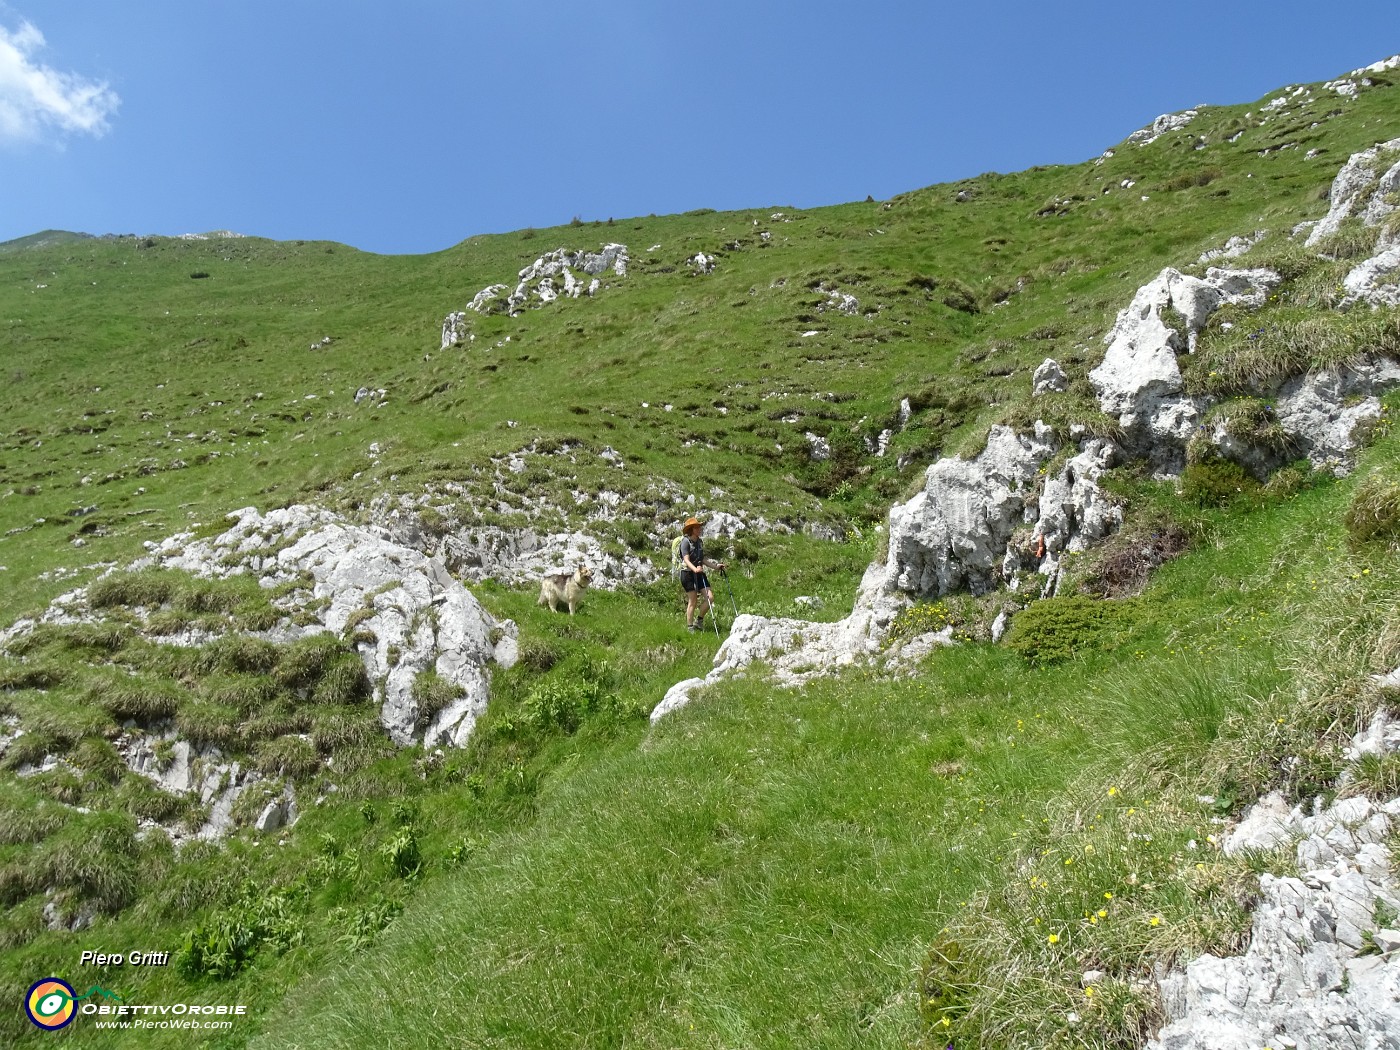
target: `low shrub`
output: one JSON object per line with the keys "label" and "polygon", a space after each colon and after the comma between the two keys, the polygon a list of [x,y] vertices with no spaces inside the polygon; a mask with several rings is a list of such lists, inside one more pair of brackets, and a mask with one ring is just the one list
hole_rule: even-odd
{"label": "low shrub", "polygon": [[419,844],[414,831],[411,827],[403,827],[379,847],[379,853],[386,861],[393,875],[399,878],[413,878],[421,872],[423,862]]}
{"label": "low shrub", "polygon": [[1138,594],[1155,568],[1187,551],[1191,538],[1179,524],[1163,518],[1152,518],[1138,522],[1112,536],[1095,554],[1084,578],[1083,587],[1086,592],[1099,597],[1115,598]]}
{"label": "low shrub", "polygon": [[954,629],[954,637],[965,640],[969,637],[966,632],[959,630],[966,622],[961,610],[956,608],[945,599],[934,602],[919,602],[900,612],[891,623],[889,634],[891,641],[942,631],[950,627]]}
{"label": "low shrub", "polygon": [[288,894],[264,895],[250,888],[239,902],[186,933],[175,959],[178,972],[189,978],[211,977],[221,979],[233,977],[247,966],[265,948],[281,954],[304,940],[304,908]]}
{"label": "low shrub", "polygon": [[[531,639],[522,643],[519,648],[518,660],[520,665],[534,672],[541,674],[550,670],[562,657],[559,648],[547,641],[538,639]],[[671,605],[675,603],[674,588],[668,585],[664,589],[663,600],[665,605]],[[663,588],[655,587],[659,592]]]}
{"label": "low shrub", "polygon": [[1220,458],[1212,458],[1200,462],[1188,464],[1181,474],[1181,494],[1184,501],[1202,508],[1227,506],[1240,500],[1256,496],[1260,489],[1260,484],[1239,464]]}
{"label": "low shrub", "polygon": [[1089,651],[1104,651],[1117,647],[1134,624],[1138,611],[1135,602],[1097,600],[1085,595],[1073,595],[1034,602],[1015,616],[1005,644],[1033,666],[1042,667],[1059,663]]}

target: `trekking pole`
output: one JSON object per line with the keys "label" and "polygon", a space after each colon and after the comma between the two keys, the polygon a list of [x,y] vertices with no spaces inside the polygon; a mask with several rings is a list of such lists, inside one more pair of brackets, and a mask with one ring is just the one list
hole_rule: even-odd
{"label": "trekking pole", "polygon": [[708,577],[706,575],[705,580],[708,603],[717,640],[721,639],[720,631],[718,623],[719,617],[718,611],[715,607],[713,599],[713,589],[709,585]]}
{"label": "trekking pole", "polygon": [[727,590],[731,600],[731,607],[736,620],[738,616],[737,605],[735,601],[734,594],[727,573],[727,569],[721,569],[721,575],[725,582]]}

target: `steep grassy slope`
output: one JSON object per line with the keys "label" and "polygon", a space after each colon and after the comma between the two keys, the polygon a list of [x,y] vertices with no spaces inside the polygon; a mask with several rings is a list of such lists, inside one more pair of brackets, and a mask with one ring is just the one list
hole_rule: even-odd
{"label": "steep grassy slope", "polygon": [[[27,729],[0,771],[1,990],[12,999],[50,972],[144,1002],[244,1002],[252,1012],[206,1046],[726,1046],[1133,1045],[1156,1009],[1139,981],[1153,960],[1234,943],[1246,923],[1249,868],[1200,848],[1220,820],[1284,775],[1299,798],[1326,785],[1346,731],[1378,702],[1355,683],[1395,663],[1397,565],[1384,537],[1351,549],[1341,522],[1359,482],[1303,477],[1223,507],[1186,507],[1175,489],[1125,471],[1115,483],[1133,515],[1178,527],[1194,550],[1158,573],[1143,597],[1113,604],[1108,631],[1071,623],[1060,661],[1034,668],[1009,648],[973,643],[936,654],[908,681],[849,675],[787,694],[753,678],[728,683],[652,730],[643,717],[670,684],[707,666],[714,640],[683,635],[668,584],[597,595],[569,624],[534,608],[531,595],[487,584],[478,597],[521,625],[522,663],[496,677],[493,705],[466,752],[441,755],[363,739],[303,778],[304,816],[278,846],[249,835],[181,849],[133,833],[153,805],[136,776],[112,765],[112,682],[198,678],[161,647],[72,627],[43,634],[0,662],[0,709]],[[621,491],[628,514],[601,528],[611,542],[659,556],[654,537],[693,510],[741,509],[799,532],[745,541],[735,585],[745,610],[788,612],[794,594],[820,593],[837,616],[878,545],[874,526],[936,456],[977,447],[991,421],[1029,418],[1030,369],[1053,355],[1080,381],[1034,408],[1058,423],[1097,415],[1083,379],[1117,310],[1163,265],[1187,266],[1235,234],[1272,231],[1247,262],[1285,257],[1290,227],[1324,212],[1326,186],[1349,153],[1400,133],[1400,97],[1382,76],[1356,98],[1205,109],[1187,128],[1087,164],[981,177],[877,202],[615,220],[470,240],[432,257],[376,258],[336,244],[130,238],[74,242],[0,252],[6,381],[0,392],[0,622],[7,623],[177,530],[215,527],[230,509],[311,501],[363,516],[378,496],[428,494],[448,523],[578,525],[603,487]],[[594,297],[472,320],[474,342],[440,351],[442,316],[555,247],[594,249],[611,240],[627,243],[633,263]],[[495,494],[493,458],[561,447],[620,452],[627,468],[540,456],[506,493]],[[102,947],[172,951],[183,965],[144,970],[76,966],[80,950]],[[67,907],[97,906],[96,926],[80,933],[47,930],[43,908],[57,886]],[[1297,273],[1297,308],[1319,309],[1334,275],[1314,260]],[[1221,336],[1190,379],[1208,387],[1237,355]],[[190,582],[186,604],[258,614],[252,594],[211,598]],[[1357,478],[1391,469],[1397,442],[1382,426]],[[46,752],[66,754],[82,774],[15,775]],[[81,1022],[69,1034],[81,1045],[127,1045]],[[3,1021],[4,1038],[43,1038],[18,1014]],[[1079,985],[1089,968],[1108,973],[1096,1002]],[[858,298],[852,316],[829,308],[829,289]],[[848,535],[838,544],[800,535],[811,523]],[[832,458],[813,462],[805,433],[827,438]],[[153,1031],[151,1045],[189,1044],[190,1032]],[[685,496],[657,503],[654,481],[674,482]],[[246,686],[243,669],[219,665],[222,686]],[[719,260],[707,275],[688,262],[699,251]],[[895,433],[883,458],[868,447],[887,428]]]}

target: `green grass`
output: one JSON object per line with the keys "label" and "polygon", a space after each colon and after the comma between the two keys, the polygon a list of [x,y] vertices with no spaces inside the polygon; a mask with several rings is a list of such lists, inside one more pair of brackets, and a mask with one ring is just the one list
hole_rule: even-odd
{"label": "green grass", "polygon": [[[1383,420],[1355,477],[1340,482],[1290,466],[1248,489],[1202,459],[1182,488],[1121,467],[1105,482],[1129,511],[1123,539],[1071,563],[1067,596],[1022,610],[1005,646],[983,640],[998,604],[962,596],[912,607],[900,630],[952,625],[964,644],[935,652],[905,679],[853,672],[786,692],[753,675],[719,684],[653,728],[645,717],[671,684],[710,669],[715,638],[686,634],[674,581],[589,592],[577,617],[550,614],[526,591],[489,583],[472,588],[493,614],[518,622],[521,662],[494,674],[491,703],[465,750],[395,748],[384,738],[350,637],[315,636],[284,647],[253,636],[281,617],[250,576],[214,581],[152,570],[106,574],[88,594],[101,623],[39,626],[0,653],[0,716],[24,729],[0,760],[0,994],[16,999],[41,975],[115,988],[132,1002],[245,1002],[251,1014],[199,1046],[1135,1046],[1160,1013],[1138,982],[1157,963],[1236,948],[1246,928],[1254,868],[1217,850],[1219,823],[1274,786],[1300,801],[1331,790],[1345,743],[1382,700],[1363,683],[1400,661],[1393,466],[1400,444]],[[428,497],[427,535],[487,525],[575,528],[602,506],[616,511],[592,526],[607,545],[668,562],[667,540],[690,512],[741,511],[776,528],[715,543],[741,612],[840,619],[882,541],[880,523],[939,454],[976,449],[993,422],[1073,424],[1112,435],[1083,382],[1114,316],[1141,283],[1244,231],[1273,230],[1242,264],[1276,265],[1287,281],[1258,314],[1222,311],[1184,367],[1188,387],[1230,398],[1219,414],[1232,430],[1269,438],[1268,402],[1250,384],[1397,346],[1393,311],[1330,313],[1345,266],[1303,252],[1282,233],[1326,209],[1317,191],[1397,113],[1390,87],[1264,117],[1257,104],[1206,109],[1188,129],[1094,164],[1041,168],[829,208],[701,212],[481,237],[428,257],[375,257],[327,242],[77,240],[0,250],[0,316],[8,344],[0,406],[0,622],[7,624],[179,531],[211,536],[234,508],[316,502],[363,521],[379,497]],[[158,736],[171,727],[270,778],[239,802],[243,826],[224,842],[183,844],[136,832],[143,819],[200,827],[207,808],[126,770],[117,754],[128,719]],[[592,298],[473,320],[474,343],[439,351],[440,319],[545,251],[627,242],[632,268]],[[93,945],[172,952],[168,968],[77,968],[78,952]],[[245,824],[289,780],[302,814],[292,830],[259,838]],[[1053,355],[1076,381],[1067,393],[1030,401],[1031,370]],[[1349,790],[1394,791],[1394,763],[1372,762]],[[416,688],[428,710],[453,700],[445,683],[423,674]],[[0,1041],[43,1041],[16,1012],[0,1022]],[[860,298],[856,316],[820,310],[827,286]],[[201,648],[167,644],[191,626],[224,634]],[[90,915],[91,930],[47,929],[46,901],[69,921]],[[74,1045],[125,1046],[79,1021]],[[718,251],[715,273],[696,277],[683,260]],[[1365,232],[1348,228],[1331,249],[1353,257]],[[831,459],[810,460],[806,432],[828,439]],[[190,1045],[189,1033],[155,1032],[150,1046]],[[385,401],[353,404],[359,386],[387,389]],[[17,776],[53,754],[56,769]],[[888,428],[886,457],[867,449]]]}

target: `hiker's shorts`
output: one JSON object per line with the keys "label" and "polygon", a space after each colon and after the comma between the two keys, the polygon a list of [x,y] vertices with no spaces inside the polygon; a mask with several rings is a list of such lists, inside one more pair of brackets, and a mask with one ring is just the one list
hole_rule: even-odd
{"label": "hiker's shorts", "polygon": [[692,572],[688,570],[682,570],[680,576],[681,583],[685,593],[708,590],[709,586],[707,574]]}

